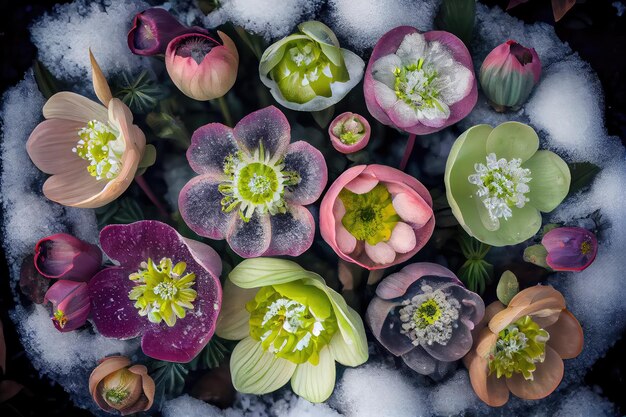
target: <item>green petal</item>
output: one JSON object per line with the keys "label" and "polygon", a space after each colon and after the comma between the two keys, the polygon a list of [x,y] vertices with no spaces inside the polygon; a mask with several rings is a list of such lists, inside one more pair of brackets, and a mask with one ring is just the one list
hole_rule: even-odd
{"label": "green petal", "polygon": [[543,212],[549,212],[555,209],[563,200],[567,195],[569,191],[571,180],[571,176],[568,165],[557,155],[550,151],[543,150],[538,152],[522,166],[531,170],[531,180],[529,183],[530,191],[527,195],[530,200],[528,204],[532,205]]}
{"label": "green petal", "polygon": [[331,314],[331,304],[326,294],[326,293],[311,285],[306,285],[300,281],[274,285],[274,289],[282,295],[288,298],[301,303],[310,308],[318,319],[327,319]]}
{"label": "green petal", "polygon": [[318,96],[328,97],[332,96],[331,84],[332,80],[323,74],[322,74],[314,81],[309,81],[309,85],[314,92]]}
{"label": "green petal", "polygon": [[219,317],[216,330],[216,334],[220,337],[231,340],[240,340],[250,335],[250,328],[249,323],[250,315],[246,308],[246,303],[255,297],[259,289],[243,289],[232,283],[229,278],[224,282],[222,308]]}
{"label": "green petal", "polygon": [[539,139],[534,129],[526,124],[511,121],[500,124],[492,130],[487,139],[486,149],[487,153],[495,153],[498,158],[504,158],[508,160],[519,158],[524,162],[531,158],[537,152],[539,145]]}
{"label": "green petal", "polygon": [[523,208],[512,207],[512,217],[507,220],[500,219],[500,228],[496,231],[492,232],[485,237],[484,243],[494,246],[499,246],[514,245],[522,242],[532,237],[541,229],[542,219],[540,212],[534,207],[527,203]]}
{"label": "green petal", "polygon": [[329,27],[322,23],[318,21],[308,21],[298,25],[298,29],[303,33],[316,41],[321,44],[330,46],[339,47],[339,42],[337,38],[333,32]]}
{"label": "green petal", "polygon": [[295,72],[277,82],[278,87],[285,99],[292,102],[301,104],[309,101],[316,97],[316,95],[310,85],[302,85],[303,74],[299,72]]}
{"label": "green petal", "polygon": [[335,361],[328,347],[324,347],[319,353],[319,364],[315,366],[308,362],[298,365],[291,380],[291,385],[294,392],[308,401],[316,403],[322,402],[328,399],[332,393],[335,385],[336,373],[336,368]]}
{"label": "green petal", "polygon": [[246,259],[234,268],[229,275],[229,279],[236,285],[242,288],[256,288],[273,285],[281,284],[309,277],[311,273],[305,270],[296,263],[288,260],[273,258],[262,258]]}
{"label": "green petal", "polygon": [[261,75],[267,75],[283,58],[289,42],[308,39],[308,37],[303,35],[294,34],[286,37],[269,46],[264,52],[261,58],[259,66],[259,71]]}
{"label": "green petal", "polygon": [[277,358],[271,353],[264,351],[260,342],[256,341],[249,336],[238,343],[232,353],[230,363],[230,367],[233,385],[236,390],[243,393],[248,393],[260,395],[275,391],[287,383],[294,373],[296,366],[295,364],[285,359]]}

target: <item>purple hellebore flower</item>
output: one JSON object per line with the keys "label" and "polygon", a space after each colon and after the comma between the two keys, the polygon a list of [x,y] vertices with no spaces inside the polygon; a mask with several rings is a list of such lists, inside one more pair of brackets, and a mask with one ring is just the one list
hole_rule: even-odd
{"label": "purple hellebore flower", "polygon": [[598,247],[597,240],[594,234],[586,229],[579,227],[561,227],[552,230],[545,234],[542,240],[542,244],[546,249],[548,253],[546,261],[549,267],[556,271],[581,271],[587,268],[594,260],[596,256]]}
{"label": "purple hellebore flower", "polygon": [[248,114],[233,128],[217,123],[206,124],[195,131],[187,155],[191,168],[199,174],[185,185],[178,196],[181,215],[189,227],[199,235],[217,240],[226,239],[233,251],[245,258],[264,256],[286,255],[299,256],[311,246],[315,230],[315,224],[311,213],[304,206],[315,202],[321,194],[327,182],[327,167],[323,156],[316,148],[303,141],[290,143],[290,126],[284,114],[275,107],[271,106]]}
{"label": "purple hellebore flower", "polygon": [[72,331],[84,325],[86,322],[91,310],[91,306],[87,283],[67,280],[58,280],[49,288],[45,295],[44,303],[51,302],[53,313],[52,320],[54,325],[59,331],[64,332]]}
{"label": "purple hellebore flower", "polygon": [[417,372],[438,379],[454,366],[453,362],[459,360],[468,353],[473,344],[472,331],[484,316],[485,306],[480,296],[466,289],[454,274],[445,267],[431,263],[414,263],[383,279],[376,289],[376,295],[369,305],[366,314],[366,319],[375,337],[393,355],[400,356],[408,366]]}
{"label": "purple hellebore flower", "polygon": [[43,276],[50,279],[63,279],[75,281],[88,281],[100,269],[102,262],[102,252],[98,246],[90,244],[65,233],[60,233],[43,238],[38,241],[35,247],[34,264],[38,272]]}
{"label": "purple hellebore flower", "polygon": [[370,113],[382,123],[413,134],[422,135],[438,131],[461,120],[470,113],[477,101],[477,86],[470,54],[462,41],[452,34],[444,31],[434,31],[419,33],[417,29],[407,26],[400,26],[383,35],[374,48],[365,73],[364,88],[366,104]]}
{"label": "purple hellebore flower", "polygon": [[156,221],[141,221],[126,225],[110,225],[101,230],[100,242],[104,252],[120,265],[104,269],[89,282],[89,290],[92,301],[93,320],[96,327],[103,336],[120,339],[127,339],[142,336],[141,344],[143,352],[152,358],[173,362],[189,362],[204,348],[214,333],[216,322],[221,306],[222,291],[219,279],[222,267],[219,255],[207,245],[181,236],[169,225]]}
{"label": "purple hellebore flower", "polygon": [[167,46],[171,40],[181,35],[188,33],[199,33],[208,34],[208,31],[199,27],[188,27],[182,24],[164,8],[151,8],[139,13],[134,17],[131,29],[128,34],[128,46],[132,53],[137,55],[150,56],[160,54],[165,54]]}

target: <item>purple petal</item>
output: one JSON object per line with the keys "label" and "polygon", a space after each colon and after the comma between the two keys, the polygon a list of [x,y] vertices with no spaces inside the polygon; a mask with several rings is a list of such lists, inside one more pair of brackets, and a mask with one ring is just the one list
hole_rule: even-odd
{"label": "purple petal", "polygon": [[592,263],[596,256],[597,252],[597,240],[594,234],[586,229],[578,227],[560,227],[552,230],[545,234],[542,240],[542,244],[548,252],[546,259],[546,263],[553,269],[557,271],[580,271],[586,268]]}
{"label": "purple petal", "polygon": [[405,335],[400,333],[401,327],[401,323],[396,313],[395,308],[401,305],[397,302],[392,302],[376,297],[369,304],[366,314],[366,320],[376,338],[387,350],[396,356],[400,356],[405,354],[415,348],[410,339]]}
{"label": "purple petal", "polygon": [[219,298],[221,301],[221,285],[219,280],[222,270],[222,265],[221,258],[213,248],[203,243],[187,238],[183,238],[183,239],[195,261],[212,275],[213,279],[219,288],[220,290]]}
{"label": "purple petal", "polygon": [[59,233],[40,240],[35,247],[34,265],[38,272],[46,278],[57,279],[57,278],[76,281],[87,281],[100,269],[102,262],[102,251],[95,245],[90,244],[65,233]]}
{"label": "purple petal", "polygon": [[92,306],[92,319],[97,329],[103,336],[121,339],[129,339],[139,336],[145,326],[149,323],[147,318],[139,316],[138,311],[134,306],[128,295],[135,284],[129,278],[129,274],[137,271],[116,267],[105,269],[92,278],[88,285]]}
{"label": "purple petal", "polygon": [[418,373],[429,376],[433,379],[438,380],[442,378],[456,367],[456,362],[451,362],[439,361],[433,358],[420,347],[417,348],[402,356],[405,364]]}
{"label": "purple petal", "polygon": [[[424,276],[431,276],[452,278],[454,282],[461,283],[451,271],[444,267],[433,263],[422,262],[408,265],[399,272],[391,275],[384,279],[379,285],[376,290],[377,296],[388,300],[401,297],[405,294],[407,290],[415,281]],[[449,279],[444,281],[450,281]]]}
{"label": "purple petal", "polygon": [[471,330],[463,322],[459,321],[458,326],[453,332],[451,337],[445,346],[435,342],[431,345],[422,345],[423,349],[432,357],[440,361],[449,362],[459,360],[468,353],[472,346],[473,340]]}
{"label": "purple petal", "polygon": [[483,299],[477,294],[468,290],[461,285],[449,286],[449,290],[454,297],[461,303],[460,319],[465,321],[471,331],[483,318],[485,313],[485,307]]}
{"label": "purple petal", "polygon": [[301,206],[291,206],[287,213],[270,216],[271,232],[271,240],[269,248],[263,254],[263,256],[270,256],[283,255],[298,256],[308,250],[312,244],[315,232],[315,222],[309,210]]}
{"label": "purple petal", "polygon": [[222,211],[221,200],[224,197],[218,189],[220,181],[215,176],[206,174],[195,177],[190,180],[181,190],[179,196],[179,207],[181,215],[187,225],[198,235],[218,240],[225,239],[232,222],[237,215],[237,211],[226,213]]}
{"label": "purple petal", "polygon": [[234,138],[232,129],[220,123],[210,123],[199,128],[192,134],[191,144],[186,153],[187,158],[192,169],[199,174],[212,174],[216,176],[224,176],[224,163],[225,159],[228,155],[235,154],[238,150],[238,145]]}
{"label": "purple petal", "polygon": [[288,120],[280,110],[273,106],[270,106],[254,112],[246,116],[238,122],[234,129],[234,136],[242,148],[252,154],[259,146],[261,142],[265,150],[273,157],[281,157],[286,151],[290,141],[290,126]]}
{"label": "purple petal", "polygon": [[227,235],[227,241],[233,251],[245,258],[259,257],[268,250],[271,239],[271,228],[269,214],[264,214],[260,215],[255,212],[251,219],[247,222],[243,221],[240,216],[236,216]]}
{"label": "purple petal", "polygon": [[301,182],[290,189],[284,194],[287,201],[293,204],[306,205],[313,203],[319,198],[327,183],[328,177],[328,172],[325,160],[321,152],[307,142],[299,141],[289,145],[284,161],[285,166],[285,170],[294,171],[300,175]]}

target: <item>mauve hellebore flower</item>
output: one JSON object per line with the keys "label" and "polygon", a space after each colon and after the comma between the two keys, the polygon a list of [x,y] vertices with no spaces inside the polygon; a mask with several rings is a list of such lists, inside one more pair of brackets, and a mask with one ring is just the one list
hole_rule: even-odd
{"label": "mauve hellebore flower", "polygon": [[595,259],[597,252],[597,241],[595,235],[586,229],[578,227],[562,227],[553,229],[544,235],[542,242],[548,253],[546,261],[549,267],[556,271],[581,271],[587,268]]}
{"label": "mauve hellebore flower", "polygon": [[468,353],[472,346],[472,330],[483,318],[485,307],[480,296],[466,289],[451,271],[439,265],[430,263],[414,263],[383,279],[376,289],[376,297],[370,302],[366,315],[366,320],[378,341],[395,356],[401,356],[405,363],[418,373],[438,378],[443,376],[453,366],[452,362],[459,360]]}
{"label": "mauve hellebore flower", "polygon": [[541,73],[541,62],[534,48],[526,48],[514,41],[510,40],[492,50],[487,56],[481,65],[479,78],[482,89],[496,111],[503,111],[510,109],[515,110],[525,103],[533,88],[539,81]]}
{"label": "mauve hellebore flower", "polygon": [[406,261],[421,249],[432,235],[435,220],[432,209],[432,199],[428,191],[418,180],[394,168],[381,165],[360,165],[349,169],[339,176],[326,193],[321,204],[320,213],[320,229],[323,238],[343,260],[355,263],[370,270],[384,268]]}
{"label": "mauve hellebore flower", "polygon": [[38,241],[35,247],[34,262],[35,267],[42,276],[52,279],[63,279],[77,281],[89,281],[101,267],[102,259],[102,252],[98,246],[90,244],[65,233],[54,234]]}
{"label": "mauve hellebore flower", "polygon": [[281,111],[272,106],[247,115],[233,128],[217,123],[206,124],[195,131],[187,155],[191,168],[199,174],[185,185],[179,195],[179,207],[183,219],[192,230],[201,236],[219,240],[226,239],[231,248],[242,257],[281,255],[299,256],[311,246],[315,230],[315,225],[312,215],[304,206],[315,202],[321,194],[327,182],[327,167],[322,154],[307,142],[301,141],[290,143],[290,127],[287,119]]}
{"label": "mauve hellebore flower", "polygon": [[345,112],[335,118],[331,123],[328,130],[332,146],[338,151],[345,154],[354,153],[364,148],[368,143],[370,138],[371,130],[369,123],[364,117],[355,113]]}
{"label": "mauve hellebore flower", "polygon": [[444,31],[432,31],[421,34],[414,27],[402,26],[391,30],[382,37],[375,46],[365,72],[364,89],[366,104],[370,113],[382,123],[413,134],[422,135],[438,131],[461,120],[471,112],[477,100],[477,87],[471,57],[463,42],[452,34]]}
{"label": "mauve hellebore flower", "polygon": [[85,324],[90,313],[91,309],[91,304],[88,290],[87,283],[64,280],[58,280],[49,288],[45,295],[44,302],[51,302],[53,315],[52,320],[55,327],[62,332],[68,332],[76,329]]}
{"label": "mauve hellebore flower", "polygon": [[142,335],[141,346],[145,354],[156,359],[173,362],[189,362],[203,349],[213,334],[218,314],[220,310],[222,293],[219,278],[221,271],[221,261],[218,254],[207,245],[181,236],[169,225],[156,221],[142,221],[127,225],[109,225],[100,231],[100,242],[104,252],[120,265],[105,269],[92,278],[89,284],[94,324],[103,336],[126,340]]}

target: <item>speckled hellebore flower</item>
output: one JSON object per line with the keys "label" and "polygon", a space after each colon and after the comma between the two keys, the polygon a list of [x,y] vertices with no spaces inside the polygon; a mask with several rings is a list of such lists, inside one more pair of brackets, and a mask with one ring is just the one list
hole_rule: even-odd
{"label": "speckled hellebore flower", "polygon": [[153,403],[155,392],[155,384],[152,378],[148,375],[147,368],[143,365],[131,365],[131,361],[123,356],[111,356],[101,360],[99,365],[92,372],[89,379],[89,391],[97,405],[103,410],[110,413],[118,412],[122,415],[129,415],[150,409]]}
{"label": "speckled hellebore flower", "polygon": [[423,247],[432,235],[435,221],[432,208],[432,199],[426,188],[416,179],[394,168],[381,165],[360,165],[349,169],[339,176],[326,193],[321,204],[320,213],[320,229],[323,238],[343,260],[355,263],[370,270],[385,268],[408,260]]}
{"label": "speckled hellebore flower", "polygon": [[480,296],[466,289],[454,274],[448,269],[434,263],[414,263],[383,279],[376,289],[376,295],[369,304],[366,315],[366,320],[377,340],[389,351],[396,356],[400,356],[409,367],[421,374],[439,378],[452,368],[454,362],[466,355],[472,347],[472,330],[483,318],[485,306]]}
{"label": "speckled hellebore flower", "polygon": [[479,78],[482,89],[496,111],[504,111],[508,109],[517,109],[525,103],[533,88],[539,81],[541,73],[541,62],[534,48],[527,48],[514,41],[510,40],[497,47],[489,53],[483,62],[480,69]]}
{"label": "speckled hellebore flower", "polygon": [[472,387],[480,399],[487,404],[494,407],[504,405],[508,400],[510,392],[523,399],[532,400],[544,398],[556,389],[563,377],[564,369],[563,359],[570,359],[579,355],[583,347],[583,331],[577,320],[566,308],[564,299],[561,293],[549,286],[538,285],[519,292],[505,308],[498,300],[487,307],[483,321],[476,329],[473,348],[463,361],[468,368]]}
{"label": "speckled hellebore flower", "polygon": [[371,130],[369,123],[364,117],[355,113],[345,112],[336,117],[331,123],[328,130],[332,146],[338,151],[345,154],[354,153],[364,148],[368,143],[370,138]]}
{"label": "speckled hellebore flower", "polygon": [[268,88],[276,101],[289,109],[301,111],[317,111],[325,109],[338,102],[361,80],[365,63],[359,56],[348,50],[341,48],[335,35],[330,28],[318,21],[309,21],[300,24],[296,33],[282,39],[268,47],[262,55],[259,66],[260,79]]}
{"label": "speckled hellebore flower", "polygon": [[45,277],[51,279],[61,279],[77,281],[88,281],[100,269],[102,262],[102,252],[98,246],[88,243],[68,234],[63,233],[59,233],[44,238],[38,241],[35,247],[34,262],[35,267],[40,274]]}
{"label": "speckled hellebore flower", "polygon": [[315,202],[321,194],[327,182],[327,167],[322,154],[314,147],[303,141],[290,143],[290,127],[284,113],[272,106],[254,112],[246,116],[233,128],[217,123],[208,124],[197,129],[192,136],[192,143],[187,152],[187,158],[193,170],[199,174],[185,185],[178,196],[181,215],[189,227],[199,235],[213,239],[226,239],[231,248],[242,257],[277,255],[299,256],[311,246],[315,230],[315,225],[312,215],[304,206]]}
{"label": "speckled hellebore flower", "polygon": [[108,225],[100,232],[100,241],[103,251],[120,266],[106,268],[89,281],[89,290],[92,301],[92,317],[97,329],[103,336],[120,339],[128,339],[141,336],[141,348],[146,355],[156,359],[173,362],[189,362],[203,349],[213,335],[221,303],[222,293],[219,278],[221,271],[221,261],[218,254],[207,245],[181,236],[169,225],[156,221],[142,221],[126,225]]}
{"label": "speckled hellebore flower", "polygon": [[66,280],[58,280],[48,289],[45,295],[44,303],[49,302],[52,304],[52,320],[54,325],[59,331],[64,332],[72,331],[84,325],[86,322],[91,310],[91,303],[86,282],[78,282]]}
{"label": "speckled hellebore flower", "polygon": [[110,89],[98,65],[90,52],[94,90],[102,105],[72,92],[59,92],[52,96],[43,107],[43,114],[46,120],[38,125],[31,134],[26,145],[27,151],[32,161],[40,170],[51,175],[43,185],[43,193],[49,199],[63,205],[85,208],[97,208],[113,201],[123,193],[133,180],[142,160],[146,146],[144,133],[136,126],[132,124],[133,118],[131,111],[121,100],[112,97]]}
{"label": "speckled hellebore flower", "polygon": [[374,48],[365,73],[364,86],[365,100],[369,112],[382,123],[413,134],[422,135],[438,131],[461,120],[470,113],[477,101],[477,87],[471,57],[463,42],[454,35],[444,31],[435,31],[420,33],[414,27],[400,26],[388,32],[379,40]]}
{"label": "speckled hellebore flower", "polygon": [[328,287],[319,275],[305,270],[295,263],[287,260],[268,258],[247,259],[232,270],[224,288],[224,308],[218,323],[217,334],[221,337],[232,340],[241,340],[232,353],[230,364],[233,385],[238,392],[258,394],[270,393],[280,388],[289,381],[295,393],[312,402],[324,402],[332,393],[335,383],[335,362],[348,366],[357,366],[368,360],[368,347],[363,324],[357,312],[350,308],[339,294]]}
{"label": "speckled hellebore flower", "polygon": [[542,244],[547,251],[546,264],[555,271],[581,271],[589,267],[596,257],[598,246],[597,240],[594,234],[586,229],[578,227],[562,227],[553,229],[546,233],[542,239]]}
{"label": "speckled hellebore flower", "polygon": [[444,178],[448,202],[454,215],[466,232],[480,241],[493,246],[517,245],[535,235],[541,226],[542,220],[540,212],[549,212],[555,209],[568,194],[571,178],[567,164],[555,153],[545,150],[538,150],[539,142],[537,134],[530,126],[516,122],[505,122],[494,128],[488,125],[476,125],[465,131],[455,142],[448,157]]}

